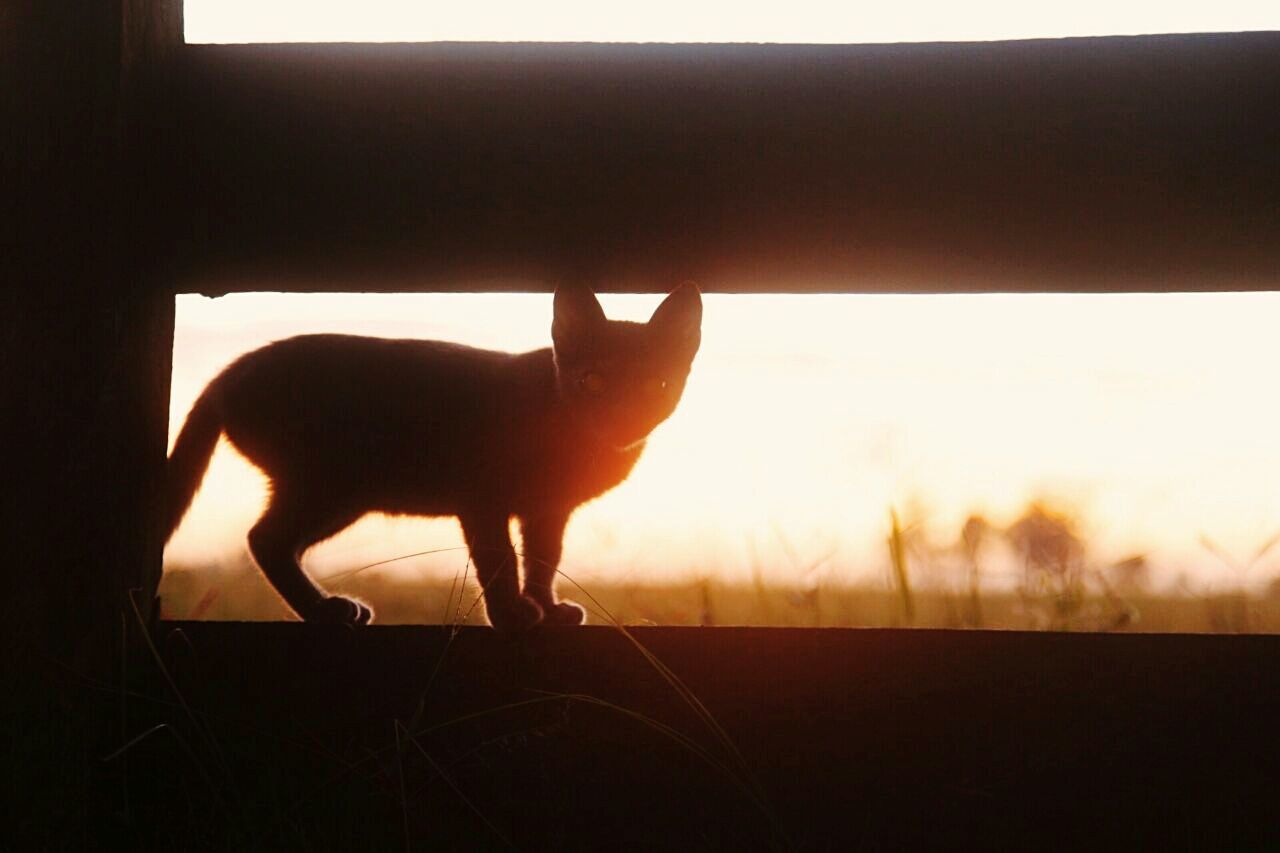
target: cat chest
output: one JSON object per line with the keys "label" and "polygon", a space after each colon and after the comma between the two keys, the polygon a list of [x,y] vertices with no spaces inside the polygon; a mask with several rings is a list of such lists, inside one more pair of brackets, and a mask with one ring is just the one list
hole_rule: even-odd
{"label": "cat chest", "polygon": [[435,511],[453,511],[453,504],[480,503],[505,506],[515,513],[553,505],[571,508],[601,495],[623,482],[634,468],[641,448],[619,452],[584,441],[566,440],[564,433],[550,433],[540,430],[496,430],[491,427],[467,431],[454,431],[446,438],[438,432],[428,441],[415,442],[410,465],[402,456],[386,472],[419,501],[431,499]]}
{"label": "cat chest", "polygon": [[550,504],[573,507],[599,496],[620,484],[626,479],[637,461],[638,452],[620,453],[594,453],[584,452],[577,454],[550,454],[540,459],[527,459],[509,469],[507,484],[516,507],[533,509]]}

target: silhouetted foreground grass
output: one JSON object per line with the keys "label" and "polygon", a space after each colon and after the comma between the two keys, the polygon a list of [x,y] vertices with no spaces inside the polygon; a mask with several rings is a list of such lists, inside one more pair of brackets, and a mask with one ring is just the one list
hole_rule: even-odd
{"label": "silhouetted foreground grass", "polygon": [[243,850],[825,850],[981,847],[988,849],[1275,849],[1274,792],[1280,780],[1280,754],[1266,746],[1280,709],[1275,668],[1280,637],[1068,634],[1048,632],[725,629],[587,627],[538,629],[516,639],[482,628],[170,622],[143,632],[135,623],[118,682],[90,681],[60,670],[50,674],[48,694],[21,693],[29,707],[5,726],[15,745],[6,779],[32,781],[13,789],[9,849]]}

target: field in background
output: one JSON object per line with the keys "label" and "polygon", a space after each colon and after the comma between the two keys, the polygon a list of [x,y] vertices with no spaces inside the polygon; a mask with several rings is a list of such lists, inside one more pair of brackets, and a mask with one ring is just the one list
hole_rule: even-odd
{"label": "field in background", "polygon": [[[1261,598],[1280,575],[1280,551],[1268,550],[1280,524],[1280,458],[1274,452],[1280,409],[1266,393],[1280,350],[1271,319],[1280,311],[1280,293],[1053,295],[715,295],[706,295],[702,349],[677,413],[655,431],[638,466],[624,484],[578,510],[565,538],[565,572],[605,596],[608,585],[698,586],[707,577],[713,600],[721,587],[785,587],[786,595],[842,598],[847,587],[895,593],[864,622],[937,621],[926,599],[966,598],[973,588],[992,602],[982,624],[995,620],[1001,599],[1059,602],[1049,608],[1028,604],[1025,615],[1058,627],[1111,618],[1085,612],[1113,589],[1178,598],[1246,593]],[[178,297],[170,423],[175,433],[204,384],[239,354],[291,333],[331,332],[440,339],[496,349],[527,350],[549,343],[550,294],[240,294],[214,299],[188,295]],[[388,559],[411,597],[415,580],[446,587],[465,562],[457,523],[370,516],[308,554],[308,567],[319,580]],[[268,490],[262,474],[223,441],[188,515],[166,549],[166,569],[236,564]],[[606,294],[601,300],[611,318],[646,320],[662,297],[656,294]],[[681,623],[697,620],[685,603],[629,609],[637,619]],[[721,621],[782,619],[782,604],[751,615],[725,603],[708,612]],[[890,562],[891,507],[896,508],[904,573]],[[900,591],[905,586],[918,613],[907,619]],[[388,592],[382,614],[407,607]],[[418,608],[406,619],[440,621]],[[406,554],[433,550],[439,556],[404,559]]]}
{"label": "field in background", "polygon": [[[623,624],[735,626],[988,628],[1093,631],[1137,630],[1147,632],[1280,633],[1280,594],[1251,595],[1236,591],[1198,595],[1090,589],[1075,598],[1046,592],[1036,595],[1014,591],[985,591],[974,597],[964,590],[914,590],[908,598],[891,586],[817,586],[806,588],[765,585],[732,585],[710,580],[660,586],[590,584],[589,597],[561,580],[561,596],[579,601],[591,611],[590,623],[608,623],[604,611]],[[250,566],[225,569],[178,568],[168,571],[160,588],[164,618],[263,621],[294,618],[259,573]],[[462,591],[436,581],[415,582],[370,569],[330,589],[363,598],[374,606],[379,624],[485,623],[477,584],[471,578]]]}
{"label": "field in background", "polygon": [[[973,513],[955,530],[932,528],[923,517],[891,513],[879,583],[874,574],[837,566],[832,554],[806,562],[780,530],[775,533],[798,582],[783,583],[753,548],[749,560],[750,582],[726,580],[722,573],[683,568],[681,579],[662,582],[620,581],[611,576],[578,580],[563,570],[558,593],[587,607],[592,623],[698,626],[896,627],[1216,633],[1280,633],[1280,579],[1275,578],[1273,552],[1280,543],[1278,532],[1244,558],[1233,557],[1205,535],[1199,538],[1203,557],[1193,572],[1177,571],[1144,553],[1103,557],[1082,533],[1078,519],[1064,507],[1033,501],[1010,523],[1001,526]],[[436,553],[424,552],[319,575],[316,580],[328,592],[358,597],[374,607],[378,624],[484,624],[480,591],[463,547],[450,549],[459,562],[456,576],[415,575],[406,561]],[[266,621],[294,618],[244,552],[219,564],[167,566],[160,588],[163,616],[168,619]]]}

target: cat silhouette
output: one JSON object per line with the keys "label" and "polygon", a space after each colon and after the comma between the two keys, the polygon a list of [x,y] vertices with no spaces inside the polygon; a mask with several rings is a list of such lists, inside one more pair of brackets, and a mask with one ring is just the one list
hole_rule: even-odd
{"label": "cat silhouette", "polygon": [[[676,409],[700,343],[702,307],[698,287],[688,282],[673,290],[645,323],[608,320],[593,292],[582,286],[563,286],[553,295],[552,347],[514,355],[438,341],[327,334],[292,336],[240,356],[207,385],[191,409],[167,463],[169,538],[187,512],[221,434],[270,479],[269,503],[248,534],[249,549],[258,566],[291,609],[303,620],[364,625],[375,615],[367,603],[323,592],[299,564],[306,551],[369,513],[458,517],[483,592],[489,622],[496,628],[515,632],[539,624],[579,624],[585,617],[580,605],[557,599],[553,587],[566,526],[574,509],[624,481],[636,463],[649,433]],[[509,530],[512,517],[519,521],[523,555],[523,584]]]}

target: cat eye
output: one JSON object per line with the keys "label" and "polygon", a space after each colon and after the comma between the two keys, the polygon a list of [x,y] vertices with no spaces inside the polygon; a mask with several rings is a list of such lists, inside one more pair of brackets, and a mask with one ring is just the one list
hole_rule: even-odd
{"label": "cat eye", "polygon": [[646,393],[653,395],[666,391],[668,387],[668,382],[664,379],[654,377],[648,379],[643,383],[643,387]]}
{"label": "cat eye", "polygon": [[595,372],[589,372],[582,377],[579,381],[579,385],[590,394],[599,394],[604,390],[605,384],[604,378],[599,374]]}

